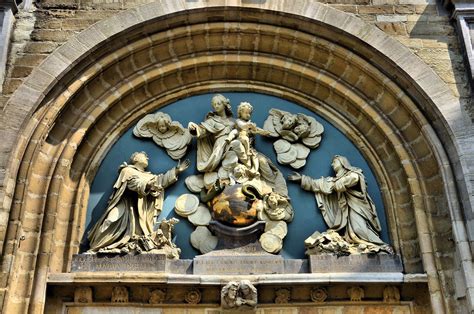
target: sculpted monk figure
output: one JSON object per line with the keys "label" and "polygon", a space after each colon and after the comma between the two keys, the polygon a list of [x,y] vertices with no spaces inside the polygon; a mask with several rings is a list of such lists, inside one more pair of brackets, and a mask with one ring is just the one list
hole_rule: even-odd
{"label": "sculpted monk figure", "polygon": [[290,175],[288,179],[293,181],[300,182],[302,189],[315,193],[317,204],[329,229],[328,234],[332,232],[338,232],[349,245],[354,248],[354,252],[377,252],[381,250],[391,253],[391,248],[380,239],[381,226],[379,221],[374,203],[368,194],[366,181],[361,169],[351,166],[346,157],[336,155],[333,159],[332,164],[336,177],[324,177],[316,179],[297,173]]}
{"label": "sculpted monk figure", "polygon": [[89,253],[140,253],[144,252],[153,253],[165,246],[171,258],[179,258],[179,249],[166,237],[170,237],[172,227],[177,221],[162,221],[160,226],[167,226],[154,231],[155,219],[162,211],[164,197],[164,189],[177,181],[179,174],[189,167],[189,161],[187,160],[163,174],[156,174],[146,171],[148,164],[148,155],[144,152],[135,152],[130,159],[131,164],[124,163],[120,168],[120,172],[106,210],[102,216],[88,234],[90,245]]}

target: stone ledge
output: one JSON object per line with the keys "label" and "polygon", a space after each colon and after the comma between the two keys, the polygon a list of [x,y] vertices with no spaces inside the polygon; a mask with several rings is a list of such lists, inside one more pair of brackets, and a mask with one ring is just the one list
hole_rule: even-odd
{"label": "stone ledge", "polygon": [[75,273],[50,273],[47,280],[49,284],[58,285],[103,283],[156,284],[186,284],[219,285],[225,283],[231,280],[237,280],[244,279],[249,280],[256,284],[318,284],[341,283],[356,283],[360,284],[381,283],[427,283],[427,274],[378,273],[348,273],[326,274],[279,274],[257,275],[186,275],[159,273],[127,272],[107,272],[103,273],[95,272],[77,272]]}

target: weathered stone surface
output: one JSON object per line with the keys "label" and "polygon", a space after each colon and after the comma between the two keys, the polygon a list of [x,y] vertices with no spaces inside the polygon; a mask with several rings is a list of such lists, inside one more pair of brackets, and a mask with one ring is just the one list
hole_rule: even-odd
{"label": "weathered stone surface", "polygon": [[403,272],[403,266],[400,257],[397,255],[390,255],[386,254],[372,255],[366,254],[343,256],[338,257],[331,254],[323,254],[319,255],[309,255],[310,272],[315,273],[324,273],[353,272]]}
{"label": "weathered stone surface", "polygon": [[227,255],[205,255],[194,258],[193,274],[205,275],[203,274],[214,275],[240,275],[263,274],[280,274],[284,273],[284,261],[282,256],[278,256],[267,254],[239,255]]}
{"label": "weathered stone surface", "polygon": [[163,272],[167,271],[166,254],[142,254],[133,256],[133,255],[100,256],[89,254],[77,254],[73,256],[71,267],[71,272],[113,272],[122,271],[145,272],[153,271],[154,272]]}

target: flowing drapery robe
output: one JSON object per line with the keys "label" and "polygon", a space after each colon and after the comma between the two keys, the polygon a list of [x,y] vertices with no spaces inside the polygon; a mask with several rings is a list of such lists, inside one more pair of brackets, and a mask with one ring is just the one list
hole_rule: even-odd
{"label": "flowing drapery robe", "polygon": [[301,187],[306,190],[315,193],[316,202],[328,227],[333,230],[339,231],[345,228],[344,238],[350,243],[363,244],[370,244],[385,245],[379,235],[381,228],[374,204],[367,192],[367,188],[364,176],[361,171],[349,170],[337,177],[331,177],[316,179],[302,175]]}
{"label": "flowing drapery robe", "polygon": [[207,115],[206,120],[199,125],[196,130],[196,135],[198,139],[197,144],[197,169],[201,172],[211,172],[216,170],[220,164],[228,147],[228,143],[226,143],[227,135],[233,130],[235,123],[233,119],[229,117],[222,117],[215,114],[211,113]]}
{"label": "flowing drapery robe", "polygon": [[[142,171],[134,166],[125,164],[121,166],[120,174],[114,185],[114,190],[109,200],[107,209],[89,233],[88,237],[90,244],[90,251],[96,252],[100,250],[120,249],[124,246],[133,238],[141,236],[148,236],[153,233],[155,216],[159,215],[162,209],[164,198],[164,189],[177,181],[177,176],[176,167],[163,174],[156,175],[149,172]],[[154,179],[157,181],[152,184],[156,187],[152,192],[146,185]]]}

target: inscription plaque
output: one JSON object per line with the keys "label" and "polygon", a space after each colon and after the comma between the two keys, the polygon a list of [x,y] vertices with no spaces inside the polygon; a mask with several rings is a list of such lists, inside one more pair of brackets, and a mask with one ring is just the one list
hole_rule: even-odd
{"label": "inscription plaque", "polygon": [[322,254],[318,255],[310,255],[309,257],[310,269],[311,273],[327,273],[331,272],[335,273],[340,272],[403,272],[403,268],[400,257],[397,255],[383,255],[385,254],[371,255],[367,254],[343,256],[339,257],[331,254]]}
{"label": "inscription plaque", "polygon": [[167,263],[166,255],[162,254],[155,254],[127,255],[110,255],[104,256],[88,254],[75,254],[72,259],[71,272],[113,272],[120,271],[143,272],[153,271],[154,272],[165,272],[167,271],[166,267]]}
{"label": "inscription plaque", "polygon": [[217,275],[239,275],[262,274],[284,274],[284,261],[281,256],[265,255],[221,255],[219,256],[199,256],[194,259],[194,274],[204,275],[208,274]]}

